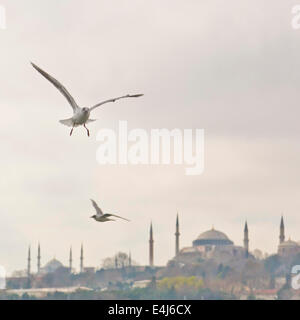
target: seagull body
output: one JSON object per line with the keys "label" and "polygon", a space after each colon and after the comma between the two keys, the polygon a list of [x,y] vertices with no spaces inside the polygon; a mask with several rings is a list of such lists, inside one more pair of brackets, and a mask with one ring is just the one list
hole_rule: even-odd
{"label": "seagull body", "polygon": [[111,217],[114,217],[122,219],[127,221],[131,221],[127,219],[114,214],[104,213],[102,211],[94,200],[91,199],[92,204],[96,211],[96,215],[91,216],[91,218],[92,218],[99,222],[116,221],[115,219],[111,219]]}
{"label": "seagull body", "polygon": [[143,94],[127,95],[122,96],[103,101],[89,108],[85,107],[82,108],[78,106],[74,99],[65,87],[57,80],[51,76],[46,72],[33,63],[31,63],[34,68],[43,76],[55,86],[64,96],[67,100],[71,106],[73,110],[73,116],[70,118],[58,121],[61,123],[72,128],[70,132],[70,136],[72,135],[74,127],[78,126],[83,125],[87,131],[88,137],[90,134],[88,129],[85,125],[90,122],[95,121],[94,119],[90,119],[90,112],[96,108],[104,104],[117,101],[117,100],[125,98],[134,98],[138,97],[143,96]]}

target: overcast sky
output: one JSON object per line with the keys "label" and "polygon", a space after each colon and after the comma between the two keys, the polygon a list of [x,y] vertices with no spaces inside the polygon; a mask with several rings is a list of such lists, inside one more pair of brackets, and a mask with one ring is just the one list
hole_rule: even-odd
{"label": "overcast sky", "polygon": [[[242,245],[244,221],[248,220],[251,250],[257,248],[270,253],[277,251],[280,216],[284,213],[287,237],[300,241],[300,199],[299,195],[300,173],[299,121],[300,73],[300,30],[291,29],[291,9],[298,1],[251,0],[245,1],[183,0],[91,0],[87,1],[67,0],[40,1],[36,0],[0,0],[6,8],[7,30],[0,30],[0,105],[1,109],[0,206],[0,263],[10,271],[26,268],[27,246],[32,245],[32,270],[36,269],[37,242],[41,243],[43,264],[55,257],[67,265],[69,246],[73,246],[74,267],[79,267],[80,243],[84,244],[86,266],[99,266],[102,259],[119,251],[132,252],[133,259],[142,264],[148,263],[148,242],[149,222],[153,220],[155,247],[155,264],[163,265],[173,256],[176,211],[180,215],[181,246],[189,246],[200,233],[213,227],[226,233],[235,244]],[[96,135],[100,128],[115,128],[120,120],[127,120],[130,128],[194,128],[205,129],[205,170],[201,176],[186,176],[182,165],[148,166],[100,166],[96,161],[97,142]],[[106,105],[92,115],[99,120],[90,125],[91,137],[87,137],[84,128],[77,128],[70,139],[68,128],[59,124],[58,120],[70,117],[72,111],[64,97],[30,66],[31,60],[62,82],[81,106],[90,106],[102,100],[123,94],[144,92],[145,97]],[[133,221],[99,224],[88,218],[94,213],[88,198],[94,198],[106,212],[115,212]]]}

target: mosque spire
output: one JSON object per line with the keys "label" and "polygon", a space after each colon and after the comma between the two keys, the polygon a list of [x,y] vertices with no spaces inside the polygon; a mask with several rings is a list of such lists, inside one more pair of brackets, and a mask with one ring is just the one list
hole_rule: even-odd
{"label": "mosque spire", "polygon": [[31,248],[29,245],[28,252],[27,269],[27,275],[29,279],[31,272]]}
{"label": "mosque spire", "polygon": [[132,265],[131,252],[132,251],[129,251],[129,255],[128,262],[129,267],[133,266]]}
{"label": "mosque spire", "polygon": [[40,243],[38,243],[38,248],[37,263],[37,272],[40,273],[41,265],[41,256]]}
{"label": "mosque spire", "polygon": [[153,267],[154,265],[154,245],[153,234],[153,230],[152,221],[150,227],[150,231],[149,248],[149,263],[150,267]]}
{"label": "mosque spire", "polygon": [[175,240],[175,255],[176,257],[179,253],[179,239],[180,235],[179,228],[179,219],[178,214],[177,212],[176,225]]}
{"label": "mosque spire", "polygon": [[116,253],[115,258],[115,269],[118,269],[118,258]]}
{"label": "mosque spire", "polygon": [[248,228],[247,221],[245,222],[244,233],[244,247],[246,254],[246,258],[248,258],[249,252],[249,239]]}
{"label": "mosque spire", "polygon": [[280,229],[280,237],[279,235],[280,245],[283,241],[284,243],[285,237],[285,229],[284,224],[283,215],[281,216]]}
{"label": "mosque spire", "polygon": [[84,272],[84,268],[83,259],[84,261],[83,252],[83,244],[81,244],[81,248],[80,263],[80,273],[83,273]]}
{"label": "mosque spire", "polygon": [[71,273],[72,271],[72,246],[70,247],[69,258],[69,267]]}

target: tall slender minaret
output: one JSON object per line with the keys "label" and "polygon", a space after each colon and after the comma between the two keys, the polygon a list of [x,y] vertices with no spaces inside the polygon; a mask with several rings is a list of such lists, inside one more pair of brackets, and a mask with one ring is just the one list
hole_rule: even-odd
{"label": "tall slender minaret", "polygon": [[280,237],[279,235],[280,245],[283,241],[284,243],[285,238],[284,225],[283,216],[281,216],[280,229]]}
{"label": "tall slender minaret", "polygon": [[179,221],[178,214],[177,212],[176,225],[175,240],[175,255],[176,257],[179,253],[179,239],[180,235],[179,228]]}
{"label": "tall slender minaret", "polygon": [[118,269],[118,262],[117,253],[115,256],[115,269]]}
{"label": "tall slender minaret", "polygon": [[29,279],[31,272],[31,249],[29,245],[28,252],[28,259],[27,263],[28,261],[27,268],[27,275]]}
{"label": "tall slender minaret", "polygon": [[38,248],[37,263],[37,272],[40,273],[41,263],[41,256],[40,243],[38,243]]}
{"label": "tall slender minaret", "polygon": [[246,258],[248,258],[249,252],[249,241],[248,228],[247,221],[245,222],[244,233],[244,248],[246,252]]}
{"label": "tall slender minaret", "polygon": [[129,267],[133,266],[132,265],[131,252],[130,250],[129,254],[128,263]]}
{"label": "tall slender minaret", "polygon": [[83,255],[83,244],[81,244],[81,248],[80,263],[80,273],[83,273],[84,271],[84,269],[83,258],[84,260]]}
{"label": "tall slender minaret", "polygon": [[70,247],[69,258],[69,267],[71,273],[72,271],[72,246]]}
{"label": "tall slender minaret", "polygon": [[152,221],[150,227],[150,231],[149,248],[149,263],[150,267],[153,267],[154,265],[154,247],[153,232]]}

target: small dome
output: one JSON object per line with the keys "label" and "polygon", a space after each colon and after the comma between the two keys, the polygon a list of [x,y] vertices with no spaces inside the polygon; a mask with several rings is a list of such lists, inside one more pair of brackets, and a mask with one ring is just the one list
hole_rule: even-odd
{"label": "small dome", "polygon": [[297,242],[293,241],[290,239],[288,240],[283,242],[278,246],[283,247],[299,247],[299,244]]}

